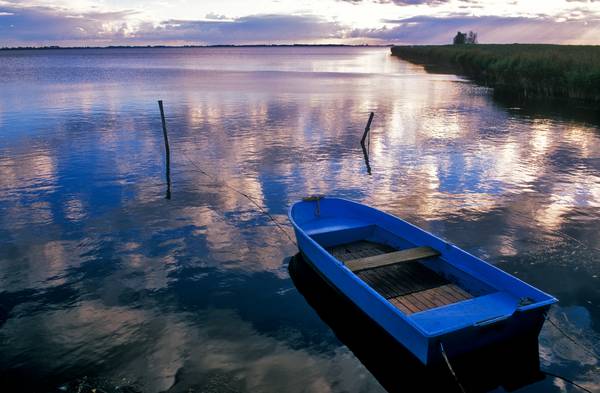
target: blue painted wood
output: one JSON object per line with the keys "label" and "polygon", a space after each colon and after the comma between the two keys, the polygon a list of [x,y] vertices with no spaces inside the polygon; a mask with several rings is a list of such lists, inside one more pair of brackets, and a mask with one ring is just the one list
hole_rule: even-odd
{"label": "blue painted wood", "polygon": [[[300,250],[305,257],[330,284],[344,294],[424,363],[428,364],[440,361],[439,342],[443,342],[448,355],[455,356],[494,342],[521,334],[538,335],[543,324],[545,312],[557,299],[447,242],[399,218],[365,205],[338,198],[323,198],[316,200],[296,202],[289,210],[289,217],[293,225]],[[364,282],[324,248],[348,243],[358,240],[366,240],[390,245],[397,249],[424,246],[430,246],[442,254],[423,263],[427,266],[476,296],[472,299],[408,315],[402,312]]]}

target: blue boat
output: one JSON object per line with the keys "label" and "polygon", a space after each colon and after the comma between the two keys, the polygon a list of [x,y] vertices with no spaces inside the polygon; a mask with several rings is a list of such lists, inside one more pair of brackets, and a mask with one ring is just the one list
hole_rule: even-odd
{"label": "blue boat", "polygon": [[445,357],[454,357],[494,344],[517,337],[538,337],[548,309],[557,299],[447,242],[399,218],[368,206],[343,199],[317,196],[306,198],[294,204],[289,211],[289,217],[293,225],[299,248],[304,257],[331,286],[339,291],[426,365],[437,364]]}

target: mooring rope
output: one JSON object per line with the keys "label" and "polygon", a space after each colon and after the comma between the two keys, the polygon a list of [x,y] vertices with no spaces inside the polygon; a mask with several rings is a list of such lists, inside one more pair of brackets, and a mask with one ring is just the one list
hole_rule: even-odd
{"label": "mooring rope", "polygon": [[[204,170],[198,165],[182,150],[180,151],[182,155],[195,167],[204,175],[209,178],[214,182],[222,185],[232,190],[250,201],[260,212],[268,217],[286,237],[290,242],[297,246],[297,244],[279,222],[264,208],[254,199],[247,194],[230,185],[226,182],[217,178],[216,176],[210,174]],[[167,168],[169,168],[170,158],[170,150],[168,140],[168,136],[166,124],[166,119],[164,113],[164,109],[162,100],[158,101],[160,111],[166,152]],[[170,171],[167,169],[167,179],[169,186],[167,195],[167,199],[170,199]]]}
{"label": "mooring rope", "polygon": [[[554,321],[550,317],[547,313],[545,319],[561,334],[570,341],[576,345],[586,353],[596,359],[598,358],[596,353],[590,350],[574,338],[568,334]],[[586,392],[593,393],[586,388],[563,376],[545,371],[542,370],[542,374],[543,373],[549,376],[558,378]]]}
{"label": "mooring rope", "polygon": [[549,315],[546,315],[545,319],[560,333],[566,338],[579,347],[585,352],[597,360],[598,356],[594,351],[592,351],[586,347],[564,331],[560,326],[551,319]]}
{"label": "mooring rope", "polygon": [[215,183],[220,184],[228,188],[242,196],[251,202],[259,211],[261,213],[267,216],[277,227],[285,236],[291,243],[297,246],[296,242],[289,234],[284,228],[275,218],[275,217],[259,204],[256,200],[246,193],[243,192],[232,186],[226,182],[209,173],[204,170],[197,164],[182,150],[181,153],[198,171],[210,179]]}
{"label": "mooring rope", "polygon": [[571,380],[560,375],[544,371],[542,371],[543,374],[563,380],[565,382],[569,383],[583,391],[587,392],[588,393],[593,393],[593,392]]}
{"label": "mooring rope", "polygon": [[439,343],[440,347],[440,351],[443,358],[447,366],[457,385],[462,393],[466,393],[466,391],[460,382],[447,356],[442,342],[440,341]]}
{"label": "mooring rope", "polygon": [[[447,367],[454,379],[458,387],[462,393],[467,393],[463,386],[459,380],[457,375],[452,366],[448,357],[446,353],[442,342],[440,340],[440,351],[443,358]],[[579,389],[588,393],[592,393],[592,391],[584,387],[570,379],[557,374],[542,370],[539,370],[544,374],[548,376],[557,378],[562,380],[578,388]],[[554,324],[551,320],[547,318],[561,333],[578,345],[580,346],[582,345],[575,341],[568,335]],[[581,347],[585,349],[585,347]]]}

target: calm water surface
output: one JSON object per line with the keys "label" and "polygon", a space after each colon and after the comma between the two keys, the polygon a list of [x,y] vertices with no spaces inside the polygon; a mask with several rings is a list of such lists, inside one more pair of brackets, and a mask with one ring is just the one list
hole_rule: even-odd
{"label": "calm water surface", "polygon": [[[286,215],[290,203],[310,193],[336,195],[368,203],[421,226],[560,298],[551,315],[561,327],[589,349],[600,352],[600,122],[498,104],[487,90],[453,76],[427,74],[421,68],[389,56],[385,48],[224,48],[216,49],[147,49],[0,51],[0,376],[5,386],[42,385],[41,390],[55,391],[75,380],[144,391],[361,392],[383,390],[376,380],[318,317],[294,287],[286,268],[296,249],[269,219],[227,184],[249,194],[288,229]],[[542,369],[564,375],[593,390],[600,389],[599,360],[585,353],[547,323],[539,337]],[[164,151],[157,99],[164,99],[171,145],[172,200],[165,199]],[[370,146],[371,176],[367,171],[359,141],[370,110],[376,112]],[[548,378],[519,391],[526,392],[577,391],[557,379]]]}

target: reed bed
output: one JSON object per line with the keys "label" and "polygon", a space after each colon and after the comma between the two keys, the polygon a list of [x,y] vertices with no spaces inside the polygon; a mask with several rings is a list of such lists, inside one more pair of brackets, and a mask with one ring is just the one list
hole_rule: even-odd
{"label": "reed bed", "polygon": [[492,87],[499,92],[517,94],[526,97],[567,98],[600,103],[600,46],[545,45],[533,44],[484,45],[483,44],[469,45],[419,46],[395,46],[391,48],[392,54],[408,61],[424,65],[430,69],[448,68],[454,72],[464,75],[483,85]]}

